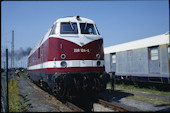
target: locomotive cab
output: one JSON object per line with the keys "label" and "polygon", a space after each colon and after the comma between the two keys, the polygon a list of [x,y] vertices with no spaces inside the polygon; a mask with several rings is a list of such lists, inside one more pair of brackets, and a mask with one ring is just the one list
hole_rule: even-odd
{"label": "locomotive cab", "polygon": [[86,21],[84,17],[82,20],[79,16],[79,18],[77,18],[78,16],[74,18],[70,18],[70,20],[68,17],[59,19],[55,22],[51,28],[51,30],[50,35],[57,34],[64,35],[68,34],[71,35],[69,34],[74,35],[82,35],[80,34],[87,35],[100,35],[98,31],[96,26],[92,20],[86,19]]}

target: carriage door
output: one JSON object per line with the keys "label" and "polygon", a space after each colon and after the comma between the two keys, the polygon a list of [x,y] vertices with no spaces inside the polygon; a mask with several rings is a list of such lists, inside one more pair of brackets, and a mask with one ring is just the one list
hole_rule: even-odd
{"label": "carriage door", "polygon": [[149,72],[152,73],[160,73],[160,59],[159,55],[160,57],[159,52],[159,46],[155,46],[157,47],[150,47],[148,53],[149,51]]}
{"label": "carriage door", "polygon": [[43,45],[42,48],[40,50],[40,56],[41,64],[41,68],[43,68]]}

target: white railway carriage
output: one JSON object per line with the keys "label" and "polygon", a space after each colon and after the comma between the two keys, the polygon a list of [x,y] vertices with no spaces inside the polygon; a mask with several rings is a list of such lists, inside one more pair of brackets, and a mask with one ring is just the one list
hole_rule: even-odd
{"label": "white railway carriage", "polygon": [[44,86],[48,86],[52,91],[58,94],[63,97],[67,95],[70,96],[75,96],[81,92],[86,93],[96,92],[100,91],[105,88],[109,75],[105,73],[104,60],[103,43],[103,39],[99,33],[95,24],[93,20],[77,16],[69,17],[61,18],[54,22],[53,26],[49,30],[43,37],[40,41],[32,50],[29,55],[28,62],[28,70],[30,78],[36,82]]}
{"label": "white railway carriage", "polygon": [[169,32],[167,33],[139,40],[121,44],[108,47],[104,48],[105,58],[106,72],[108,72],[116,76],[116,80],[130,80],[142,82],[150,82],[161,83],[170,84],[170,42]]}

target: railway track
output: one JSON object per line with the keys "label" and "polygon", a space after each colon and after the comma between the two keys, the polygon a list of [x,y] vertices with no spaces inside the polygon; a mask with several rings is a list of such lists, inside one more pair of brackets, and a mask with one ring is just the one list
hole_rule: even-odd
{"label": "railway track", "polygon": [[[107,108],[111,109],[116,112],[129,112],[132,110],[126,109],[125,108],[120,106],[121,105],[117,105],[113,103],[111,103],[101,99],[98,99],[97,103]],[[81,110],[82,106],[80,109],[80,106],[79,108],[77,104],[75,105],[74,103],[67,101],[63,100],[65,101],[59,99],[55,96],[50,94],[50,97],[51,96],[55,98],[65,105],[72,110],[74,111],[72,112],[86,112],[86,110],[82,109]],[[41,90],[42,89],[45,93],[46,91],[45,92],[44,89],[42,87],[38,86]],[[34,83],[33,82],[33,81],[30,80],[30,82],[31,82],[34,84],[37,86],[36,84]],[[49,95],[49,92],[46,93],[48,93]],[[92,111],[93,113],[93,110]]]}

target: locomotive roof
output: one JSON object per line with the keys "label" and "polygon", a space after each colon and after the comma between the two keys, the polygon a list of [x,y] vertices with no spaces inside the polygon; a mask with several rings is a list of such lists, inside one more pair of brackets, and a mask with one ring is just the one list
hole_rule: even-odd
{"label": "locomotive roof", "polygon": [[[74,22],[78,22],[76,21],[82,22],[93,23],[95,22],[90,19],[82,17],[77,16],[73,16],[71,17],[64,17],[57,20],[55,21],[58,22],[70,22],[68,21]],[[78,18],[80,19],[77,19]]]}
{"label": "locomotive roof", "polygon": [[169,36],[170,32],[167,32],[167,33],[151,37],[139,40],[129,42],[125,43],[112,46],[104,48],[104,53],[106,54],[118,52],[123,51],[129,50],[142,48],[155,46],[159,45],[168,44],[170,43],[169,40],[170,42],[170,38]]}

